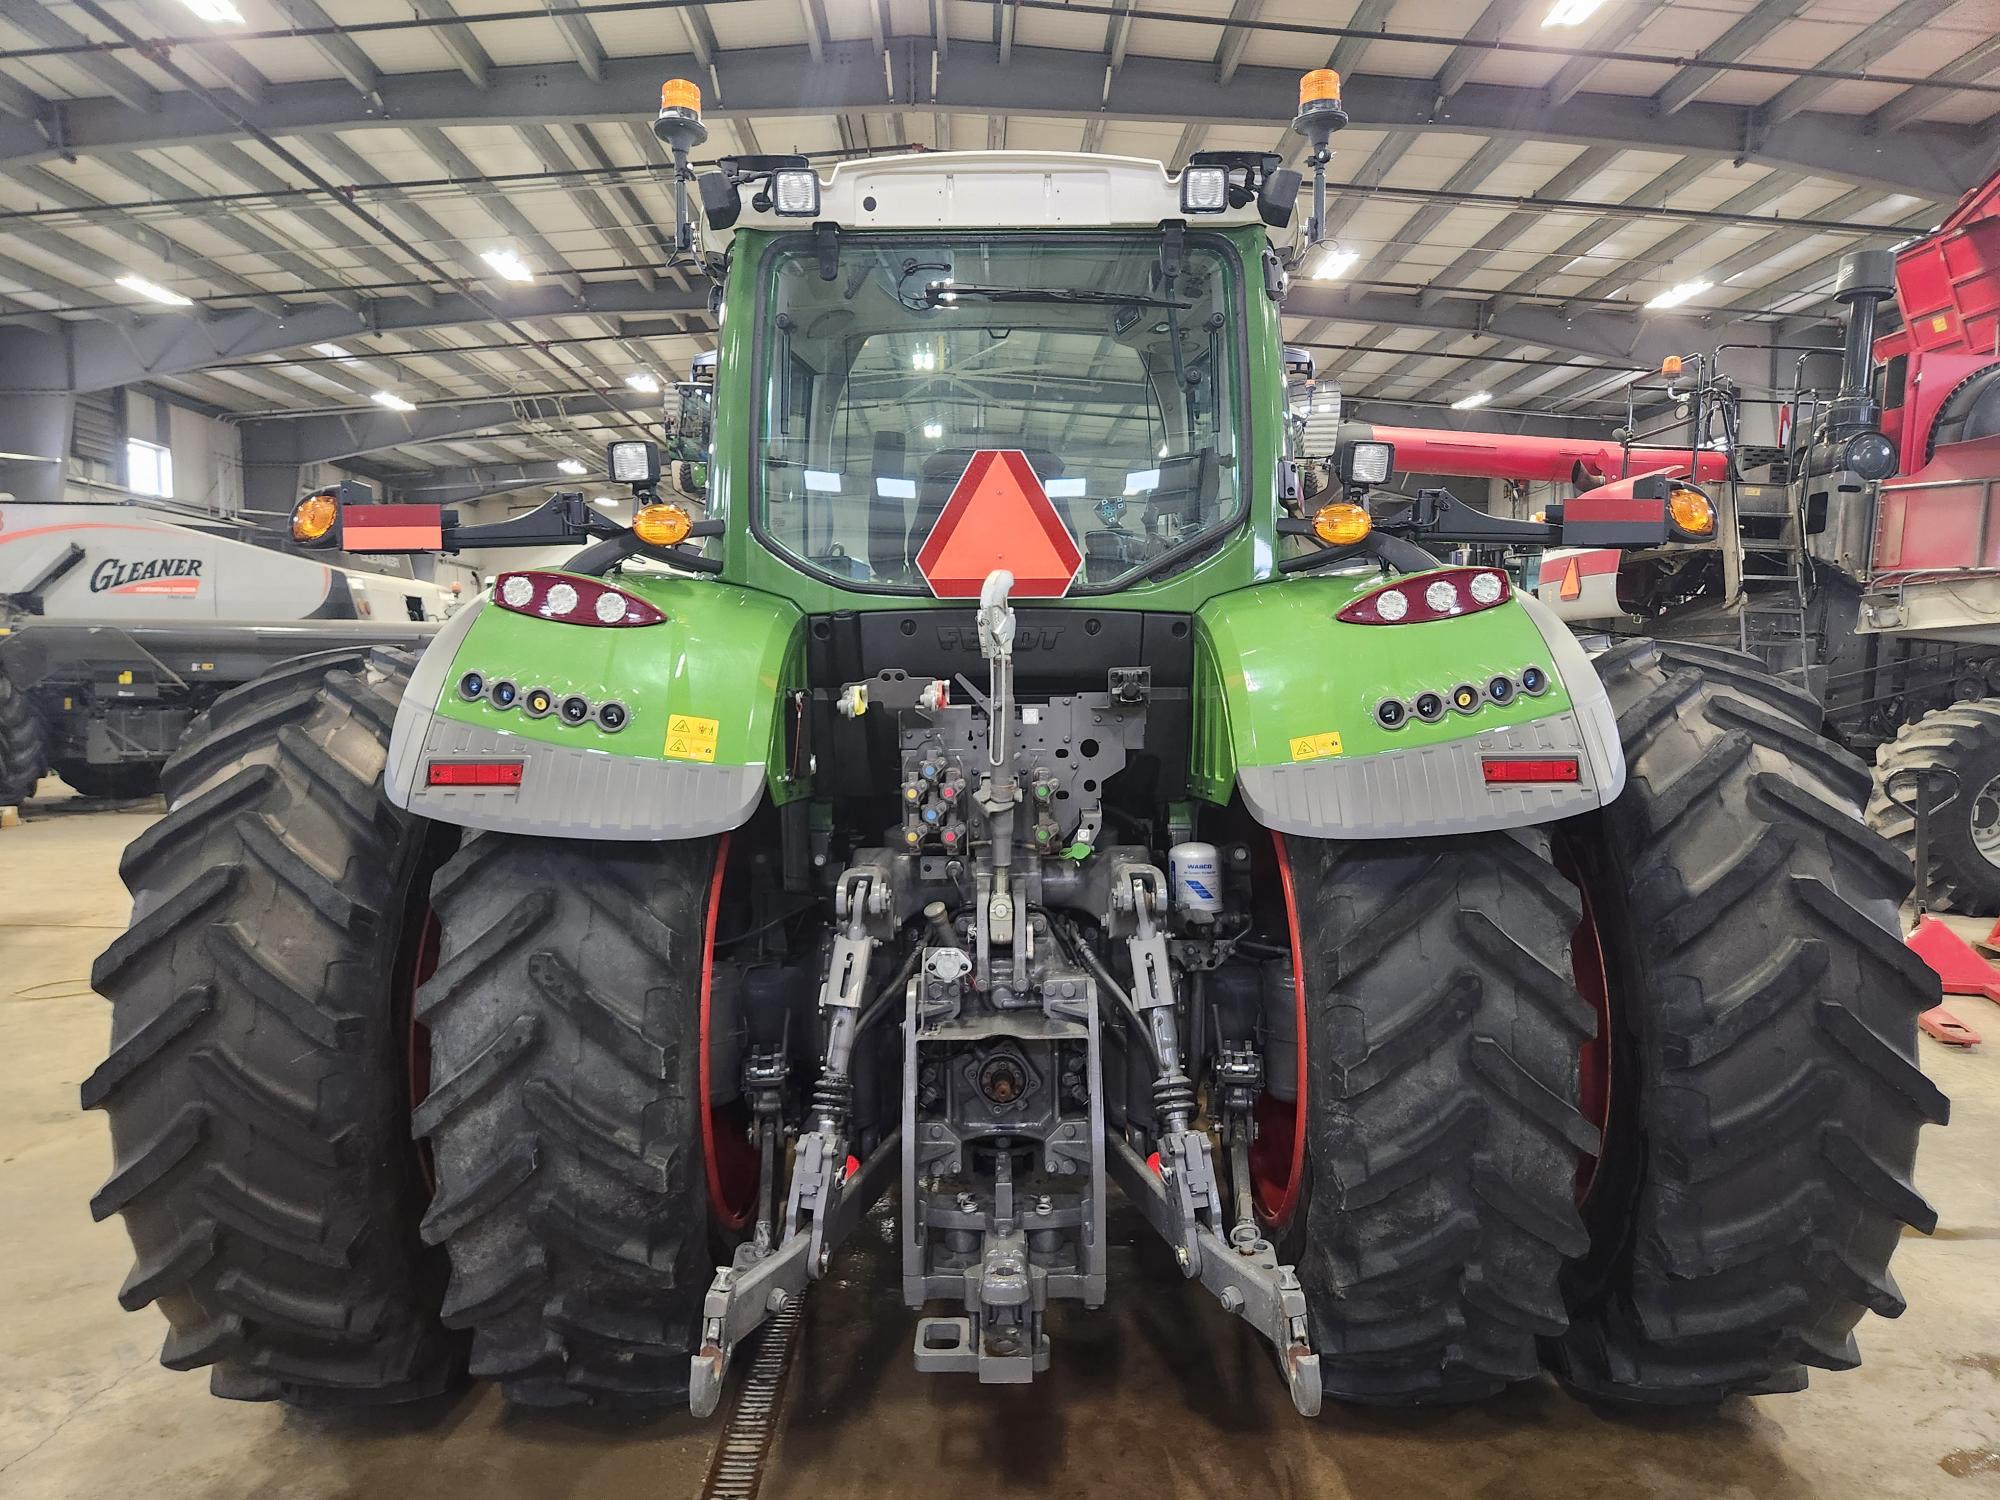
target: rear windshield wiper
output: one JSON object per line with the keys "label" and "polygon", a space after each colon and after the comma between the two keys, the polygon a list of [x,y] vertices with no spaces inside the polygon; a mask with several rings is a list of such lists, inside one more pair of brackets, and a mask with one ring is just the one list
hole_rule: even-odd
{"label": "rear windshield wiper", "polygon": [[1189,310],[1193,303],[1161,299],[1143,295],[1082,288],[1042,288],[990,286],[947,282],[932,282],[924,289],[924,304],[933,307],[965,297],[976,297],[995,302],[1103,305]]}

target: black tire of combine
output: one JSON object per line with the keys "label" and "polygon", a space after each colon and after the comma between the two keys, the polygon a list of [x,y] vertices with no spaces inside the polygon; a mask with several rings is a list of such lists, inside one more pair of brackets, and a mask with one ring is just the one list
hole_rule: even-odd
{"label": "black tire of combine", "polygon": [[92,984],[112,1002],[112,1048],[81,1089],[83,1106],[108,1112],[117,1166],[90,1206],[97,1220],[122,1212],[138,1258],[118,1297],[130,1311],[155,1302],[171,1326],[160,1360],[173,1370],[210,1366],[214,1394],[315,1406],[415,1400],[446,1388],[463,1366],[462,1344],[437,1321],[446,1268],[416,1232],[429,1192],[408,1132],[408,1015],[394,998],[402,965],[415,960],[405,917],[415,882],[429,877],[423,825],[386,804],[378,777],[411,659],[383,653],[291,664],[218,698],[165,770],[170,811],[127,848],[120,870],[135,899],[132,924],[96,961]]}
{"label": "black tire of combine", "polygon": [[[1878,747],[1873,782],[1867,805],[1868,823],[1913,862],[1915,854],[1915,816],[1908,806],[1889,798],[1886,789],[1891,775],[1936,766],[1952,772],[1958,783],[1957,799],[1935,813],[1927,833],[1931,907],[1978,914],[2000,912],[2000,868],[1980,852],[1972,838],[1972,822],[1979,792],[2000,777],[2000,698],[1963,702],[1932,712],[1902,727],[1895,738]],[[1906,802],[1915,792],[1907,777],[1897,793]]]}
{"label": "black tire of combine", "polygon": [[110,765],[94,765],[88,762],[60,761],[52,767],[63,781],[82,796],[110,800],[128,800],[149,797],[160,791],[162,765],[154,762],[133,762]]}
{"label": "black tire of combine", "polygon": [[1540,1373],[1536,1339],[1564,1331],[1560,1271],[1588,1245],[1573,1193],[1580,1160],[1597,1148],[1597,1134],[1578,1111],[1579,1051],[1597,1019],[1573,988],[1568,944],[1580,912],[1575,890],[1548,861],[1546,836],[1534,832],[1391,843],[1285,838],[1303,987],[1307,1125],[1291,1221],[1273,1232],[1280,1257],[1296,1266],[1307,1298],[1327,1396],[1376,1405],[1476,1400]]}
{"label": "black tire of combine", "polygon": [[1585,1210],[1594,1248],[1569,1274],[1570,1333],[1546,1347],[1552,1367],[1580,1394],[1625,1402],[1692,1404],[1804,1387],[1807,1366],[1846,1369],[1859,1360],[1851,1331],[1865,1310],[1895,1317],[1904,1304],[1886,1268],[1905,1223],[1928,1232],[1936,1216],[1909,1183],[1920,1125],[1946,1119],[1948,1102],[1915,1064],[1915,1015],[1938,1000],[1938,981],[1901,944],[1897,908],[1910,883],[1907,864],[1857,816],[1869,782],[1863,766],[1816,734],[1818,704],[1737,654],[1622,642],[1595,660],[1618,717],[1630,780],[1608,811],[1568,829],[1604,945],[1612,1015],[1612,1101],[1604,1155]]}
{"label": "black tire of combine", "polygon": [[15,806],[26,802],[49,767],[47,730],[41,715],[29,695],[18,688],[4,673],[0,673],[0,806]]}
{"label": "black tire of combine", "polygon": [[539,1406],[583,1404],[650,1409],[685,1405],[701,1304],[715,1264],[704,1165],[699,1057],[701,986],[717,841],[600,843],[488,834],[471,838],[432,884],[443,940],[440,966],[419,995],[418,1015],[431,1032],[433,1089],[414,1122],[432,1145],[440,1185],[423,1233],[449,1250],[453,1267],[444,1320],[472,1332],[472,1373],[501,1381],[510,1401]]}

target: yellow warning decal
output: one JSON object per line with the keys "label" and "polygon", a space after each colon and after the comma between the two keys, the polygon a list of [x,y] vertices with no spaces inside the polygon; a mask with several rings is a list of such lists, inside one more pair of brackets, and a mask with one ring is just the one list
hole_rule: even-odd
{"label": "yellow warning decal", "polygon": [[1931,320],[1933,332],[1943,333],[1948,331],[1950,326],[1948,316],[1936,316]]}
{"label": "yellow warning decal", "polygon": [[669,716],[663,753],[670,758],[710,762],[715,760],[719,723],[716,719],[673,713]]}
{"label": "yellow warning decal", "polygon": [[1295,761],[1307,760],[1341,755],[1343,750],[1340,732],[1326,732],[1320,734],[1296,737],[1290,740],[1291,757]]}

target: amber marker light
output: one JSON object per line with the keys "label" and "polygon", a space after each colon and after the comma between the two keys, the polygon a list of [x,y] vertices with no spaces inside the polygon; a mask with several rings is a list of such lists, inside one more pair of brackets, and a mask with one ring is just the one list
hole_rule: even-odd
{"label": "amber marker light", "polygon": [[687,538],[692,526],[692,520],[685,510],[671,504],[659,503],[641,507],[633,517],[632,532],[649,545],[665,547],[677,545]]}
{"label": "amber marker light", "polygon": [[294,509],[291,525],[293,539],[299,543],[311,545],[326,541],[331,534],[338,518],[338,506],[329,493],[316,493],[300,501]]}
{"label": "amber marker light", "polygon": [[1669,519],[1678,530],[1689,535],[1705,537],[1715,532],[1716,520],[1713,504],[1700,490],[1684,487],[1676,487],[1671,492],[1668,504]]}
{"label": "amber marker light", "polygon": [[1352,546],[1365,539],[1372,531],[1372,519],[1364,507],[1352,503],[1336,502],[1327,505],[1318,510],[1313,519],[1314,534],[1325,544],[1336,547]]}

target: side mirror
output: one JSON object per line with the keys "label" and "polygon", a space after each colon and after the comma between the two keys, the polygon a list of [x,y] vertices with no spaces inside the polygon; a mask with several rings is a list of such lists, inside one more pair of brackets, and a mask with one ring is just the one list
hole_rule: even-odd
{"label": "side mirror", "polygon": [[713,399],[713,384],[701,381],[678,382],[674,387],[677,408],[668,417],[666,425],[670,457],[677,459],[692,459],[705,454],[711,440]]}
{"label": "side mirror", "polygon": [[1259,217],[1270,227],[1282,229],[1290,225],[1303,182],[1302,174],[1290,169],[1279,169],[1266,175],[1258,192]]}

